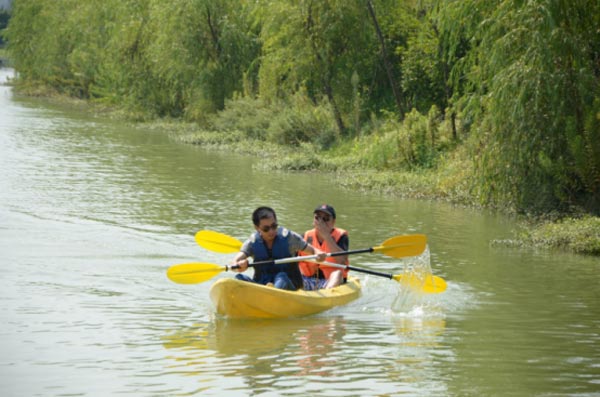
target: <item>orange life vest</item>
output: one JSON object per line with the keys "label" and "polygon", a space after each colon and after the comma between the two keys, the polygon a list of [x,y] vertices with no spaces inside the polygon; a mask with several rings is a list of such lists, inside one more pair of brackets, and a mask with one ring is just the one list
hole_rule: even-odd
{"label": "orange life vest", "polygon": [[[299,267],[302,275],[310,277],[315,275],[320,268],[326,280],[333,271],[341,269],[311,262],[300,262]],[[321,243],[318,241],[316,228],[306,232],[304,236],[305,241],[309,242],[314,247],[326,252],[331,252],[331,248],[327,246],[326,242]],[[338,228],[334,228],[331,233],[332,237],[337,244],[342,236],[348,234],[346,230]],[[335,257],[329,257],[325,260],[328,262],[337,263]],[[343,270],[343,277],[346,278],[348,274],[348,269]],[[349,261],[347,257],[343,265],[349,265]],[[299,256],[306,255],[301,252],[298,252]]]}

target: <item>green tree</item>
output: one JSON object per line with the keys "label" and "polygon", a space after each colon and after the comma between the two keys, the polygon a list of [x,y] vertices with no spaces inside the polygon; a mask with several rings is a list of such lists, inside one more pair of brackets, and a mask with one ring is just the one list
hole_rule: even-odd
{"label": "green tree", "polygon": [[235,92],[243,92],[244,75],[251,69],[252,62],[257,58],[260,48],[257,41],[257,33],[250,24],[249,16],[252,10],[250,5],[231,0],[183,0],[166,2],[160,1],[152,1],[150,29],[154,32],[153,39],[148,48],[148,53],[154,74],[162,84],[161,89],[176,109],[198,117],[205,113],[209,113],[224,109],[226,99],[231,98]]}
{"label": "green tree", "polygon": [[454,21],[469,20],[467,30],[455,22],[445,34],[454,38],[454,46],[458,48],[463,37],[469,37],[470,53],[464,56],[460,75],[470,80],[462,96],[472,103],[471,111],[477,121],[478,133],[476,150],[480,191],[484,199],[498,204],[505,203],[521,211],[545,211],[573,206],[582,206],[598,212],[599,204],[598,191],[600,179],[593,177],[599,168],[598,145],[600,134],[594,118],[597,113],[596,100],[599,96],[598,44],[600,40],[598,27],[599,3],[593,0],[561,1],[534,0],[529,2],[469,0],[450,5]]}
{"label": "green tree", "polygon": [[107,40],[103,26],[106,19],[103,13],[103,1],[91,0],[87,2],[80,2],[73,0],[52,1],[44,0],[25,0],[14,3],[13,17],[6,33],[10,41],[9,48],[15,65],[23,81],[35,81],[52,87],[57,90],[78,97],[88,97],[89,87],[93,80],[103,44]]}
{"label": "green tree", "polygon": [[156,105],[154,85],[156,83],[147,54],[148,43],[152,40],[151,32],[149,28],[150,10],[150,0],[106,0],[104,5],[110,12],[104,21],[107,34],[107,38],[102,51],[94,83],[91,88],[91,95],[97,99],[122,106],[128,110],[143,114],[147,113],[162,114]]}
{"label": "green tree", "polygon": [[376,53],[376,43],[373,30],[369,23],[365,2],[357,0],[349,1],[330,0],[326,1],[300,0],[291,5],[287,2],[272,1],[264,6],[262,15],[263,27],[261,34],[263,45],[263,55],[259,77],[261,96],[267,100],[284,99],[303,89],[315,103],[325,100],[330,105],[340,136],[347,133],[345,116],[352,113],[352,99],[353,95],[352,76],[355,71],[362,80],[372,75],[373,61],[371,54]]}

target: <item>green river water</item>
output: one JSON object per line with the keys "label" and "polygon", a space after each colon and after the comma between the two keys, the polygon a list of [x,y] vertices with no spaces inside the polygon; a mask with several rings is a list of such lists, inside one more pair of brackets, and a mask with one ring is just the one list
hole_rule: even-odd
{"label": "green river water", "polygon": [[[345,190],[331,176],[315,174],[266,173],[255,167],[262,159],[209,151],[172,141],[164,131],[150,131],[33,99],[16,98],[9,86],[0,86],[0,320],[0,396],[13,396],[445,396],[600,396],[600,259],[565,253],[508,248],[489,244],[494,239],[512,238],[515,221],[500,215],[433,202],[409,200]],[[281,224],[300,233],[310,227],[313,207],[324,202],[332,203],[338,212],[337,225],[350,231],[351,249],[368,248],[398,234],[423,233],[428,236],[428,253],[418,259],[400,260],[373,253],[351,257],[353,265],[396,274],[417,261],[430,263],[433,273],[448,281],[448,290],[440,295],[417,296],[388,279],[356,273],[364,285],[361,297],[350,304],[309,318],[266,321],[233,321],[216,316],[207,294],[213,281],[195,285],[174,284],[164,276],[172,264],[196,261],[227,265],[233,256],[208,252],[194,243],[194,233],[206,228],[244,239],[252,232],[250,214],[259,204],[275,207]],[[0,68],[0,80],[5,81],[14,71]],[[233,277],[230,272],[215,277]]]}

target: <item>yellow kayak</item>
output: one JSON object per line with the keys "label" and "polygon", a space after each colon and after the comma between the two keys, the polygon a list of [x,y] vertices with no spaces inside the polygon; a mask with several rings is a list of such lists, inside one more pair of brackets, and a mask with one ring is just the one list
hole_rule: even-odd
{"label": "yellow kayak", "polygon": [[210,297],[216,308],[217,313],[233,318],[282,318],[307,316],[328,310],[334,307],[346,304],[356,299],[360,296],[361,287],[358,278],[349,277],[347,283],[331,289],[322,289],[315,291],[289,291],[231,278],[223,278],[214,283],[210,290]]}

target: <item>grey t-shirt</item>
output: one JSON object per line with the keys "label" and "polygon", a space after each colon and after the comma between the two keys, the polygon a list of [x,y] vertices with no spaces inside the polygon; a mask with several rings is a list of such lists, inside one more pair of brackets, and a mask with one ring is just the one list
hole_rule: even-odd
{"label": "grey t-shirt", "polygon": [[[289,235],[288,242],[290,256],[295,256],[297,251],[302,251],[307,248],[308,243],[298,233],[294,232],[280,226],[277,232],[285,237]],[[255,240],[256,234],[254,233],[242,244],[241,251],[245,253],[247,257],[254,257],[253,244]]]}

